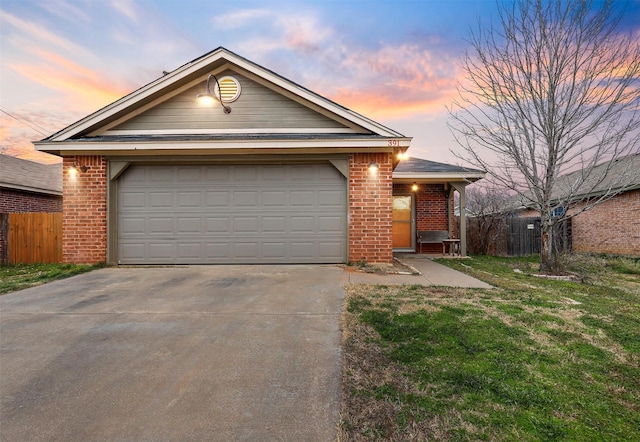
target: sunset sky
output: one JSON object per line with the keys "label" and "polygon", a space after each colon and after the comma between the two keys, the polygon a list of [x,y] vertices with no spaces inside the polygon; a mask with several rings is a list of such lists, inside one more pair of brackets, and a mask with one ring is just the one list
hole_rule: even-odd
{"label": "sunset sky", "polygon": [[[496,19],[496,6],[493,0],[402,0],[388,1],[354,0],[277,1],[151,0],[1,0],[0,8],[0,151],[42,161],[48,159],[33,153],[32,141],[41,139],[91,113],[187,62],[217,47],[222,46],[322,95],[413,138],[410,155],[458,165],[450,149],[459,151],[446,126],[446,108],[456,93],[455,87],[459,76],[458,60],[467,46],[464,40],[479,17],[484,24]],[[640,0],[630,0],[621,30],[634,32],[640,39]]]}

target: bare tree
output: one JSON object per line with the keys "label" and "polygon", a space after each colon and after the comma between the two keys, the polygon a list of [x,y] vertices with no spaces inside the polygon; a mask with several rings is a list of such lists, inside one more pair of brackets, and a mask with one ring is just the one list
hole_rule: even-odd
{"label": "bare tree", "polygon": [[[476,249],[473,253],[484,254],[488,254],[491,248],[496,242],[501,233],[504,233],[504,226],[507,217],[514,207],[511,202],[514,196],[504,191],[504,189],[489,182],[478,183],[468,188],[466,192],[467,198],[466,210],[468,215],[468,228],[474,228],[473,236],[474,244]],[[467,235],[470,239],[472,235]]]}
{"label": "bare tree", "polygon": [[[520,0],[516,3],[499,4],[500,27],[483,27],[480,23],[470,38],[471,49],[465,55],[462,66],[466,77],[459,87],[459,98],[450,109],[450,129],[465,152],[460,157],[485,170],[506,189],[517,193],[521,201],[541,214],[541,270],[550,270],[553,256],[550,238],[554,224],[590,208],[622,191],[638,178],[638,171],[631,170],[613,177],[608,166],[595,168],[599,164],[616,164],[616,159],[638,153],[640,144],[640,44],[637,37],[616,32],[623,13],[613,1],[573,0]],[[584,198],[605,183],[607,188],[596,198],[590,198],[585,205]],[[570,182],[558,178],[577,171]]]}

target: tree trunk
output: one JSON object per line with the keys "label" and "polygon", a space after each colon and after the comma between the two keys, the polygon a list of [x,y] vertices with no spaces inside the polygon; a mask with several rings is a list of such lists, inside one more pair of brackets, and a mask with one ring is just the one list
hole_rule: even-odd
{"label": "tree trunk", "polygon": [[541,240],[540,263],[540,271],[547,272],[552,272],[552,254],[551,233],[552,227],[546,223],[542,223],[541,228]]}

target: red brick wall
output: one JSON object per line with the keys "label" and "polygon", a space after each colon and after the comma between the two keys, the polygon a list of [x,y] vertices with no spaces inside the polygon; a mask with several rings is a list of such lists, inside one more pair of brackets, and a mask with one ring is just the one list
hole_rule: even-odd
{"label": "red brick wall", "polygon": [[[63,263],[97,263],[106,261],[107,236],[106,227],[106,199],[107,187],[106,158],[99,156],[78,156],[74,157],[65,157],[63,163],[63,187],[64,191],[63,206]],[[75,178],[70,174],[69,170],[74,161],[79,165],[85,165],[90,168],[85,172],[79,172]]]}
{"label": "red brick wall", "polygon": [[572,223],[572,243],[573,251],[578,252],[615,254],[635,256],[640,256],[640,190],[634,190],[617,196],[573,218]]}
{"label": "red brick wall", "polygon": [[[353,262],[364,261],[371,263],[391,263],[393,259],[392,248],[392,153],[358,153],[351,155],[350,162],[349,195],[349,260]],[[373,161],[379,166],[376,174],[371,174],[369,168]]]}
{"label": "red brick wall", "polygon": [[62,197],[53,195],[45,195],[18,190],[8,189],[0,189],[0,213],[13,213],[36,212],[62,212]]}
{"label": "red brick wall", "polygon": [[[415,193],[416,215],[416,230],[448,230],[448,224],[447,209],[451,209],[451,216],[453,216],[453,205],[447,205],[448,191],[445,190],[445,184],[419,184],[419,188],[417,192],[411,192],[411,184],[407,183],[397,183],[393,185],[393,193],[397,195]],[[424,245],[422,251],[425,253],[442,253],[442,244],[430,244]],[[453,227],[455,230],[455,222],[453,222]]]}

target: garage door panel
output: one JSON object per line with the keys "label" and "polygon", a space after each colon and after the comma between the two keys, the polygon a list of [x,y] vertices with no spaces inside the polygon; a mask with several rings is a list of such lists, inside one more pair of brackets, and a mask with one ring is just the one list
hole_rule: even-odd
{"label": "garage door panel", "polygon": [[209,217],[205,218],[205,235],[218,234],[223,234],[228,232],[230,228],[230,217]]}
{"label": "garage door panel", "polygon": [[173,235],[174,231],[174,218],[168,217],[149,217],[146,230],[151,236],[156,235]]}
{"label": "garage door panel", "polygon": [[341,235],[345,233],[345,228],[344,223],[342,218],[339,217],[321,216],[318,219],[318,227],[320,231],[327,233],[335,233]]}
{"label": "garage door panel", "polygon": [[316,191],[310,190],[304,191],[292,190],[290,193],[290,205],[293,207],[312,207],[316,205]]}
{"label": "garage door panel", "polygon": [[157,208],[165,209],[173,207],[175,205],[174,200],[174,194],[171,192],[148,192],[148,207],[152,209]]}
{"label": "garage door panel", "polygon": [[127,217],[122,219],[120,223],[120,230],[119,232],[121,236],[124,235],[136,234],[139,235],[144,234],[145,230],[145,218],[142,217],[138,218],[131,218]]}
{"label": "garage door panel", "polygon": [[179,243],[177,250],[178,258],[182,260],[200,260],[201,256],[202,243]]}
{"label": "garage door panel", "polygon": [[318,190],[318,205],[325,207],[343,207],[343,200],[344,196],[341,192],[333,190]]}
{"label": "garage door panel", "polygon": [[249,191],[233,191],[233,203],[236,208],[248,207],[253,209],[257,207],[259,201],[258,194],[258,190],[253,190]]}
{"label": "garage door panel", "polygon": [[201,168],[195,168],[188,166],[178,166],[176,169],[176,174],[177,182],[182,183],[190,183],[194,184],[202,182],[202,172],[203,172]]}
{"label": "garage door panel", "polygon": [[203,204],[201,192],[177,192],[177,203],[178,207],[187,208],[200,208]]}
{"label": "garage door panel", "polygon": [[254,234],[259,233],[259,220],[258,216],[253,216],[249,217],[243,216],[237,216],[233,218],[232,232],[236,233],[245,234]]}
{"label": "garage door panel", "polygon": [[230,191],[210,191],[206,193],[206,207],[212,208],[221,207],[225,208],[229,206],[229,202],[231,201]]}
{"label": "garage door panel", "polygon": [[241,259],[248,259],[253,260],[260,256],[260,245],[258,241],[246,242],[239,241],[234,243],[233,248],[232,256],[229,258]]}
{"label": "garage door panel", "polygon": [[145,200],[146,194],[143,192],[130,192],[122,195],[118,200],[120,204],[119,209],[126,208],[139,208],[145,206]]}
{"label": "garage door panel", "polygon": [[283,216],[263,216],[261,220],[262,229],[262,233],[277,234],[283,234],[287,233],[287,217]]}
{"label": "garage door panel", "polygon": [[202,219],[200,217],[196,217],[186,218],[182,217],[177,219],[177,228],[176,235],[191,234],[202,234],[201,223]]}
{"label": "garage door panel", "polygon": [[287,206],[287,195],[286,191],[265,191],[267,190],[261,192],[262,204],[264,208],[273,209],[285,209]]}
{"label": "garage door panel", "polygon": [[209,242],[205,244],[205,252],[204,259],[212,263],[221,262],[229,257],[231,253],[231,244],[227,242],[221,242]]}
{"label": "garage door panel", "polygon": [[262,259],[279,259],[283,256],[287,256],[287,244],[284,240],[279,242],[262,242]]}
{"label": "garage door panel", "polygon": [[346,214],[347,210],[346,179],[329,164],[312,164],[308,165],[278,165],[244,166],[212,165],[131,166],[118,181],[118,259],[122,264],[223,263],[283,263],[344,262],[346,258]]}
{"label": "garage door panel", "polygon": [[178,245],[171,241],[164,241],[162,242],[154,242],[148,243],[145,251],[148,255],[151,260],[160,261],[166,261],[170,259],[175,259],[177,246]]}

